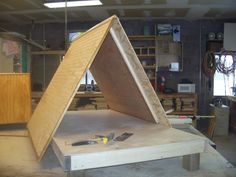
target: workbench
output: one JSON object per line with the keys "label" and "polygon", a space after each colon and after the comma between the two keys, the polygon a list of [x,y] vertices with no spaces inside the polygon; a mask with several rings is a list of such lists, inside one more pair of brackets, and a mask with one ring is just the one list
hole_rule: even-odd
{"label": "workbench", "polygon": [[[67,112],[63,119],[63,120],[52,141],[52,146],[61,164],[65,171],[72,171],[103,167],[126,164],[160,159],[171,158],[179,156],[184,156],[183,163],[183,167],[189,170],[198,169],[199,165],[199,153],[205,152],[206,138],[183,132],[173,128],[169,128],[147,121],[139,119],[136,117],[118,112],[113,110],[91,110],[89,111],[75,111]],[[76,142],[81,142],[94,139],[96,135],[101,135],[105,136],[111,133],[114,133],[116,138],[126,132],[127,133],[131,133],[134,135],[123,141],[112,141],[107,144],[100,143],[91,145],[73,146],[71,145]]]}
{"label": "workbench", "polygon": [[11,136],[0,136],[0,177],[14,177],[18,176],[25,177],[37,177],[41,176],[46,177],[68,177],[66,176],[76,177],[80,176],[85,177],[100,177],[104,176],[115,177],[121,176],[132,177],[155,177],[159,176],[166,177],[183,177],[181,176],[190,177],[206,177],[236,177],[236,169],[226,160],[213,148],[211,146],[207,146],[207,151],[201,154],[201,158],[200,169],[197,171],[188,171],[182,168],[181,169],[181,165],[182,157],[170,158],[171,159],[158,160],[147,162],[137,163],[118,166],[94,169],[77,171],[76,172],[68,173],[64,172],[60,165],[60,164],[50,146],[41,162],[37,162],[35,154],[29,138],[29,137],[25,135],[19,136],[13,136],[11,133]]}

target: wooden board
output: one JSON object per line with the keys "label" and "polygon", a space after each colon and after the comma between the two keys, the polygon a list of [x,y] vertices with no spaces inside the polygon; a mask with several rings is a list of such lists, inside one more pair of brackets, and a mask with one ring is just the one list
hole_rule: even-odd
{"label": "wooden board", "polygon": [[113,17],[93,28],[72,43],[65,56],[62,62],[58,68],[47,89],[44,93],[42,97],[27,126],[38,158],[40,160],[49,144],[56,130],[59,125],[61,120],[69,105],[77,91],[81,79],[84,75],[87,70],[90,66],[104,39],[108,31],[110,25],[113,19]]}
{"label": "wooden board", "polygon": [[207,148],[207,152],[201,155],[201,163],[200,170],[192,172],[190,172],[182,168],[181,167],[181,157],[177,158],[159,160],[142,163],[137,163],[112,167],[93,169],[89,170],[75,171],[71,173],[65,173],[61,167],[58,161],[50,147],[49,147],[47,152],[42,161],[39,163],[36,158],[29,137],[7,137],[0,136],[0,145],[1,149],[0,154],[0,176],[3,177],[66,177],[70,176],[77,177],[81,176],[86,177],[100,177],[104,176],[115,177],[119,176],[134,177],[152,177],[156,176],[167,177],[178,177],[182,176],[187,177],[235,177],[236,169],[218,152],[214,149],[210,147]]}
{"label": "wooden board", "polygon": [[[205,152],[206,139],[202,137],[171,128],[166,129],[166,127],[164,126],[145,121],[129,115],[110,110],[101,110],[99,111],[90,111],[68,112],[65,116],[55,136],[54,136],[52,145],[55,152],[65,170],[69,170],[69,171],[86,169],[103,167],[138,162],[174,157],[191,154]],[[100,143],[93,145],[75,146],[71,146],[72,143],[84,140],[92,140],[97,135],[107,135],[110,133],[114,133],[116,137],[125,132],[132,133],[134,134],[123,142],[112,141],[107,144]]]}
{"label": "wooden board", "polygon": [[30,78],[30,74],[0,74],[0,104],[1,102],[0,111],[0,124],[25,123],[30,119],[31,113],[31,95]]}
{"label": "wooden board", "polygon": [[0,130],[0,136],[14,136],[15,137],[20,136],[24,137],[28,136],[28,131],[24,129],[22,130]]}

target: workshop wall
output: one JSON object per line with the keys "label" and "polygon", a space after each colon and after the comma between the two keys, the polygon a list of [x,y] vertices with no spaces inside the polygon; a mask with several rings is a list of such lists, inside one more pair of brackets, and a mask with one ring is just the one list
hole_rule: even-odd
{"label": "workshop wall", "polygon": [[[209,32],[213,32],[217,33],[223,31],[224,22],[236,22],[232,20],[199,20],[195,21],[179,20],[168,20],[121,20],[122,24],[125,30],[128,35],[144,35],[144,26],[148,26],[150,30],[150,34],[154,34],[154,28],[156,24],[161,23],[167,23],[179,25],[181,26],[181,40],[183,44],[183,72],[158,72],[157,76],[164,76],[166,79],[166,87],[171,88],[177,91],[177,85],[182,79],[186,78],[196,84],[196,92],[198,93],[199,103],[199,114],[207,114],[209,101],[211,101],[212,89],[212,79],[207,78],[202,74],[201,67],[201,61],[203,57],[206,50],[207,36]],[[30,35],[32,39],[41,44],[43,44],[50,48],[54,50],[63,49],[65,45],[64,28],[64,24],[54,23],[56,24],[37,24],[33,26],[29,25],[19,29],[23,34]],[[32,71],[35,71],[32,73],[33,83],[42,82],[42,76],[38,77],[37,73],[42,73],[43,60],[38,60],[32,61]],[[83,31],[97,24],[97,22],[89,22],[85,23],[79,22],[73,22],[68,24],[68,31],[76,31],[78,30]],[[45,75],[46,81],[45,85],[47,85],[50,80],[52,73],[58,65],[58,60],[53,61],[51,60],[45,71]]]}

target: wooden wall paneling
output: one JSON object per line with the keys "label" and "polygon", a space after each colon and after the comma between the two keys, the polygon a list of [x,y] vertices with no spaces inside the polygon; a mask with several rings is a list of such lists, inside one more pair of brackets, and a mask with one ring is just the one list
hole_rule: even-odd
{"label": "wooden wall paneling", "polygon": [[31,137],[32,142],[38,158],[40,160],[45,152],[53,136],[74,96],[76,93],[81,79],[87,70],[90,66],[104,39],[108,31],[110,25],[114,17],[111,17],[88,31],[82,35],[76,40],[72,43],[65,56],[64,59],[58,68],[48,87],[45,92],[31,118],[27,126]]}
{"label": "wooden wall paneling", "polygon": [[30,74],[16,74],[10,73],[8,74],[0,74],[0,104],[1,102],[0,111],[0,124],[25,123],[30,119],[31,113],[31,99]]}

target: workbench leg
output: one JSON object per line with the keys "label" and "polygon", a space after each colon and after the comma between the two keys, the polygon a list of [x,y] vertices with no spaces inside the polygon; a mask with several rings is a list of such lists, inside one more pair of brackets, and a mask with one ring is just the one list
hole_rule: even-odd
{"label": "workbench leg", "polygon": [[71,172],[73,171],[68,171],[67,173],[67,177],[85,177],[85,174],[86,170],[83,170],[79,171],[75,171]]}
{"label": "workbench leg", "polygon": [[66,172],[67,176],[67,177],[71,177],[71,172],[69,171],[70,172]]}
{"label": "workbench leg", "polygon": [[189,171],[199,170],[197,169],[199,169],[200,159],[200,153],[196,153],[198,154],[192,154],[183,156],[183,161],[182,165],[183,163],[183,168]]}

